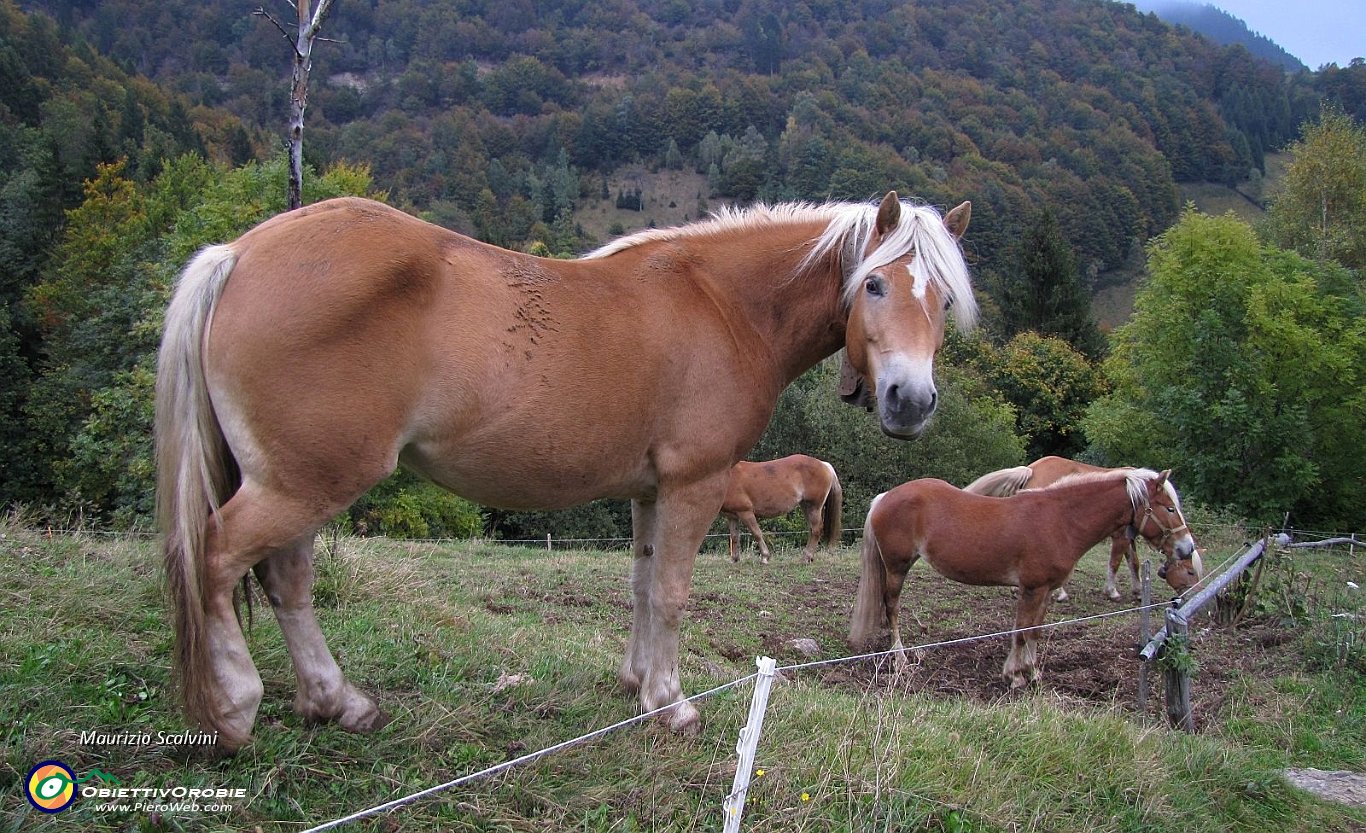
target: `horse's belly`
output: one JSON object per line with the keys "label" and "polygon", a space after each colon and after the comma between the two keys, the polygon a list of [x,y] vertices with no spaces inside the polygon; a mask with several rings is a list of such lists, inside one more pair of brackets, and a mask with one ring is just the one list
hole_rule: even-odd
{"label": "horse's belly", "polygon": [[643,451],[635,454],[585,455],[580,449],[547,447],[509,441],[504,443],[472,443],[459,450],[441,446],[416,444],[405,449],[399,458],[403,464],[453,492],[483,505],[511,509],[560,509],[605,497],[624,498],[649,497],[654,491],[654,477],[646,464],[647,456]]}
{"label": "horse's belly", "polygon": [[1019,581],[1018,572],[1014,567],[1003,563],[993,558],[991,553],[955,553],[951,556],[945,553],[937,553],[928,549],[923,555],[926,560],[936,572],[948,579],[965,584],[979,586],[1018,586]]}
{"label": "horse's belly", "polygon": [[784,515],[796,508],[801,501],[802,495],[798,490],[786,490],[781,494],[765,498],[754,498],[754,514],[759,517],[770,518]]}

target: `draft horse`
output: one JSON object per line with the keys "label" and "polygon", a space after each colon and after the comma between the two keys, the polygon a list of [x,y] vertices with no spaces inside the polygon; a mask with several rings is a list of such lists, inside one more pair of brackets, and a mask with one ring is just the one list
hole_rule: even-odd
{"label": "draft horse", "polygon": [[870,504],[861,550],[861,575],[851,622],[850,643],[857,651],[866,647],[884,624],[890,627],[899,664],[906,660],[898,625],[899,598],[908,569],[922,556],[945,578],[971,585],[1019,587],[1013,642],[1002,672],[1014,689],[1039,678],[1034,629],[1042,624],[1053,591],[1064,583],[1083,554],[1112,529],[1131,524],[1151,510],[1154,519],[1141,533],[1154,547],[1169,530],[1162,522],[1172,501],[1166,485],[1169,472],[1132,469],[1069,476],[1043,489],[1025,490],[1008,499],[973,494],[936,479],[914,480],[880,495]]}
{"label": "draft horse", "polygon": [[739,523],[743,522],[756,540],[763,564],[769,564],[770,552],[757,520],[783,516],[800,505],[808,522],[808,539],[803,552],[806,562],[811,562],[819,545],[831,546],[837,544],[842,533],[842,513],[843,491],[835,469],[830,463],[805,455],[796,454],[765,462],[740,461],[733,468],[720,512],[728,521],[731,561],[739,562]]}
{"label": "draft horse", "polygon": [[[1075,474],[1096,473],[1111,470],[1056,456],[1046,456],[1029,464],[1000,470],[984,475],[965,487],[964,491],[989,496],[1008,497],[1024,489],[1045,487],[1064,477]],[[1203,565],[1197,546],[1181,509],[1180,497],[1169,478],[1166,484],[1170,499],[1169,518],[1173,523],[1156,548],[1166,558],[1158,573],[1178,594],[1197,584],[1203,574]],[[1133,525],[1124,526],[1110,533],[1111,550],[1104,592],[1111,600],[1119,600],[1121,595],[1116,586],[1118,569],[1122,561],[1127,561],[1130,575],[1130,588],[1133,595],[1139,594],[1138,559],[1134,542],[1140,527],[1155,520],[1146,515]],[[1059,587],[1054,598],[1060,602],[1068,598],[1065,587]]]}
{"label": "draft horse", "polygon": [[313,540],[319,528],[401,464],[477,503],[504,508],[562,508],[605,496],[632,500],[634,616],[618,680],[677,731],[696,732],[700,715],[683,697],[678,674],[679,631],[699,547],[722,502],[731,469],[758,441],[785,386],[840,347],[859,387],[874,392],[882,431],[902,439],[919,435],[936,406],[932,368],[950,306],[959,326],[971,326],[976,310],[959,240],[969,222],[970,203],[947,212],[903,202],[891,191],[880,203],[764,206],[730,211],[684,227],[635,233],[572,261],[543,259],[486,245],[366,199],[332,199],[269,219],[231,243],[204,248],[184,269],[167,310],[157,381],[158,510],[175,627],[174,667],[188,721],[219,733],[221,749],[233,750],[248,742],[264,689],[235,612],[234,589],[253,570],[277,616],[298,679],[294,710],[307,720],[335,720],[348,731],[373,731],[388,721],[373,700],[348,682],[326,645],[311,602]]}

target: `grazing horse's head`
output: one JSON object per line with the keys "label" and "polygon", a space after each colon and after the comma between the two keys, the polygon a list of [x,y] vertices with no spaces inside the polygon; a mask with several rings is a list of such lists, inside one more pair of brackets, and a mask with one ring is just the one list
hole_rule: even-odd
{"label": "grazing horse's head", "polygon": [[1141,536],[1165,557],[1165,561],[1158,574],[1178,593],[1195,585],[1203,575],[1203,566],[1197,547],[1181,510],[1180,498],[1170,480],[1170,469],[1146,479],[1144,492],[1135,502],[1134,519],[1132,525],[1133,534]]}
{"label": "grazing horse's head", "polygon": [[883,432],[898,439],[918,437],[935,409],[938,394],[933,379],[933,356],[942,343],[947,312],[952,307],[958,325],[966,329],[974,323],[977,310],[959,240],[969,223],[971,205],[966,201],[942,217],[932,208],[902,203],[895,192],[888,192],[874,215],[865,210],[862,219],[840,236],[844,250],[845,281],[842,301],[848,313],[844,362],[841,373],[840,394],[846,402],[872,407],[874,399]]}

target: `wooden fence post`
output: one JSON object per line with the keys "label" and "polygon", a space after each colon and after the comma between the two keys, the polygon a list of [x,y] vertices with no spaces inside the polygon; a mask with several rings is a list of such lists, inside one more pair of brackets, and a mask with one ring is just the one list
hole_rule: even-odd
{"label": "wooden fence post", "polygon": [[1171,651],[1174,642],[1176,649],[1187,654],[1164,663],[1164,671],[1167,715],[1171,726],[1188,732],[1195,731],[1190,695],[1188,624],[1185,618],[1174,609],[1169,608],[1166,612],[1168,641],[1163,651]]}
{"label": "wooden fence post", "polygon": [[[1141,583],[1141,603],[1139,637],[1140,648],[1148,643],[1152,636],[1151,631],[1150,610],[1152,589],[1151,582],[1151,562],[1145,558],[1142,566]],[[1140,664],[1138,676],[1137,709],[1140,714],[1146,715],[1149,690],[1150,663],[1140,655]]]}

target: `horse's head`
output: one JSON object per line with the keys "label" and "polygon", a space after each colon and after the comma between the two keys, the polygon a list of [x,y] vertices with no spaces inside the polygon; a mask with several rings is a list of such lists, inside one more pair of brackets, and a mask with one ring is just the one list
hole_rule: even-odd
{"label": "horse's head", "polygon": [[966,201],[943,217],[931,208],[901,203],[895,192],[889,192],[879,205],[872,229],[845,281],[844,298],[848,313],[845,350],[839,390],[844,401],[873,408],[874,397],[883,432],[896,438],[913,438],[920,434],[936,407],[937,393],[933,378],[933,357],[943,341],[946,315],[951,307],[960,326],[971,327],[977,311],[959,241],[968,224],[972,205]]}
{"label": "horse's head", "polygon": [[1133,530],[1164,556],[1165,561],[1158,574],[1177,592],[1182,592],[1196,584],[1203,576],[1203,565],[1195,542],[1181,510],[1180,498],[1170,480],[1170,470],[1165,470],[1147,482],[1147,500],[1135,505]]}

